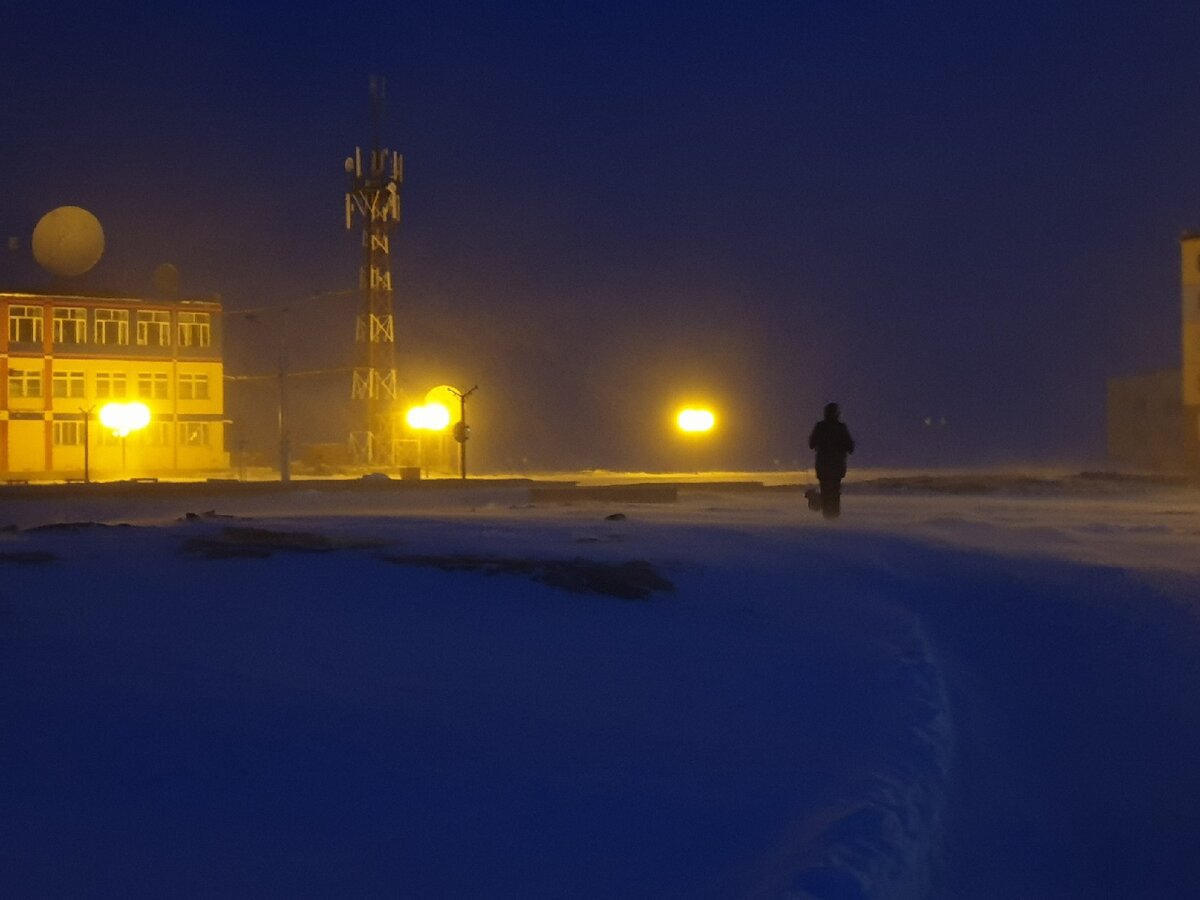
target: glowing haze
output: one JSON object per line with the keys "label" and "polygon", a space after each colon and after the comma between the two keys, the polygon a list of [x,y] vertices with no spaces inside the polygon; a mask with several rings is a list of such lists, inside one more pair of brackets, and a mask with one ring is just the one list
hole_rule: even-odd
{"label": "glowing haze", "polygon": [[[0,225],[7,240],[0,278],[7,289],[63,289],[32,263],[27,237],[47,209],[78,204],[104,222],[105,254],[71,289],[149,294],[163,259],[178,266],[180,296],[221,294],[229,310],[289,304],[288,362],[299,375],[290,385],[292,443],[345,440],[355,301],[360,245],[341,220],[345,155],[372,141],[366,83],[373,72],[389,79],[382,142],[405,153],[404,211],[394,250],[399,375],[413,406],[436,384],[480,385],[468,409],[479,470],[528,467],[673,467],[681,464],[672,412],[685,396],[710,397],[721,419],[707,446],[714,465],[807,466],[806,434],[826,402],[837,401],[860,446],[854,465],[1102,459],[1106,377],[1178,365],[1178,232],[1200,224],[1200,129],[1195,8],[1172,3],[1110,8],[919,2],[866,11],[850,3],[710,8],[618,2],[548,7],[520,15],[487,4],[205,4],[127,14],[99,5],[70,7],[71,29],[27,4],[8,12],[4,31],[20,38],[0,57],[9,138],[0,148]],[[274,373],[281,343],[277,321],[229,316],[225,335],[229,373]],[[228,403],[238,440],[269,456],[275,438],[274,383],[270,379],[232,384]]]}

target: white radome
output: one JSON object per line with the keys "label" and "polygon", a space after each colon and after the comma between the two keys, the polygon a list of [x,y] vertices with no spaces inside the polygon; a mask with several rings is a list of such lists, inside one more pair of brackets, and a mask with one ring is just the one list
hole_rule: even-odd
{"label": "white radome", "polygon": [[98,262],[104,250],[104,233],[99,221],[92,213],[79,207],[63,205],[44,215],[35,226],[32,237],[32,249],[34,257],[40,266],[52,274],[69,277],[85,273]]}
{"label": "white radome", "polygon": [[153,275],[153,284],[160,293],[173,293],[179,290],[181,278],[179,270],[176,266],[170,263],[162,263],[155,268]]}

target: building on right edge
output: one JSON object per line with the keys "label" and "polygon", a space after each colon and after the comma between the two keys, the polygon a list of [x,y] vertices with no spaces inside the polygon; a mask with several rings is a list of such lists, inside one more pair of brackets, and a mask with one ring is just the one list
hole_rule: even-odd
{"label": "building on right edge", "polygon": [[1184,449],[1191,467],[1200,467],[1200,459],[1197,454],[1200,449],[1200,234],[1185,234],[1181,239],[1182,363],[1182,375],[1181,379]]}
{"label": "building on right edge", "polygon": [[1180,240],[1181,279],[1181,368],[1109,379],[1107,386],[1107,438],[1109,458],[1120,465],[1156,472],[1200,472],[1200,234],[1185,233]]}

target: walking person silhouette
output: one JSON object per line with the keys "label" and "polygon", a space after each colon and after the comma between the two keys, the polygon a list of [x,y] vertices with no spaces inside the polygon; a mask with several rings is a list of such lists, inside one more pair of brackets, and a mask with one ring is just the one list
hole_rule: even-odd
{"label": "walking person silhouette", "polygon": [[[809,438],[809,447],[816,451],[815,468],[818,481],[820,485],[819,506],[825,518],[837,518],[840,514],[841,482],[847,471],[847,455],[855,450],[855,444],[846,425],[840,421],[840,409],[837,403],[830,402],[825,406],[823,418],[815,424]],[[810,496],[810,505],[817,506],[812,502],[814,498]]]}

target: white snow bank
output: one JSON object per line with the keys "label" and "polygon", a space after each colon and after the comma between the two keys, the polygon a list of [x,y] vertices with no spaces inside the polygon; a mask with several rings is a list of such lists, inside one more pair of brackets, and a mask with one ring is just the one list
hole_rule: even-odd
{"label": "white snow bank", "polygon": [[[962,872],[963,860],[995,881],[1012,859],[974,858],[985,847],[1011,848],[1023,816],[999,807],[1007,778],[1016,797],[1038,784],[1056,745],[1042,746],[1062,710],[1037,707],[1048,656],[1062,664],[1054,687],[1115,692],[1122,679],[1097,676],[1096,665],[1151,681],[1144,670],[1122,666],[1117,642],[1093,651],[1075,644],[1115,608],[1143,623],[1195,592],[1196,500],[1185,492],[1133,492],[1123,497],[986,497],[849,492],[842,521],[814,518],[796,493],[685,493],[678,504],[531,506],[518,488],[337,496],[312,490],[257,497],[207,494],[201,507],[255,519],[176,522],[187,509],[168,502],[119,497],[10,507],[15,521],[126,520],[146,527],[15,533],[0,537],[0,553],[55,553],[54,563],[5,563],[1,597],[0,790],[7,799],[0,887],[8,896],[332,895],[657,897],[746,896],[872,897],[985,896]],[[382,555],[649,562],[675,585],[640,602],[565,592],[520,576],[387,563]],[[182,542],[232,524],[317,533],[348,549],[229,560],[179,555]],[[1141,772],[1131,751],[1110,774],[1136,783],[1137,803],[1110,803],[1123,817],[1152,803],[1186,816],[1162,784],[1192,785],[1184,771]],[[1022,889],[993,895],[1037,898],[1038,875],[1086,879],[1098,857],[1074,834],[1067,852],[1032,860]],[[1161,705],[1176,721],[1159,729],[1162,747],[1199,733],[1177,667]],[[1104,720],[1073,692],[1070,746],[1089,766],[1071,790],[1083,791],[1102,763],[1080,748]],[[1140,567],[1127,583],[1076,561],[1102,558]],[[1163,725],[1131,705],[1114,722]],[[1133,839],[1130,864],[1162,860]],[[1137,646],[1162,650],[1177,623]],[[1184,660],[1186,647],[1166,645],[1158,658]],[[1052,817],[1067,832],[1082,820],[1063,811]],[[1174,845],[1160,830],[1146,830],[1166,850]],[[1025,811],[1050,819],[1033,796]]]}

